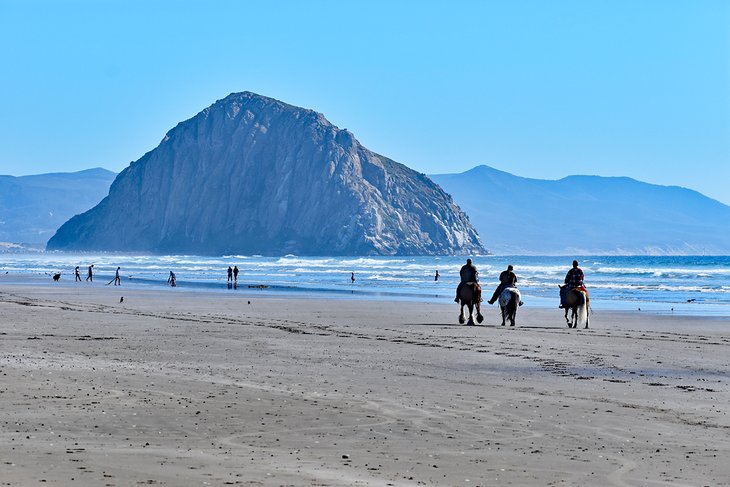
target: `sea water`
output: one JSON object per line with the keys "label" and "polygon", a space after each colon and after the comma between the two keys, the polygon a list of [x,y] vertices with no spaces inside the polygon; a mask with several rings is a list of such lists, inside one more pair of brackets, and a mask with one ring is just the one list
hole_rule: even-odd
{"label": "sea water", "polygon": [[[322,295],[360,299],[401,299],[442,302],[451,302],[459,277],[459,270],[465,261],[465,257],[304,257],[291,255],[276,257],[234,255],[213,257],[185,255],[164,256],[100,253],[37,252],[37,253],[0,253],[0,286],[14,275],[27,275],[50,280],[51,273],[62,272],[62,283],[73,283],[73,268],[78,265],[85,280],[88,265],[93,263],[97,282],[112,280],[116,267],[120,265],[124,285],[142,287],[164,287],[171,270],[176,274],[178,289],[217,290],[224,292],[258,291],[270,294]],[[639,310],[660,313],[730,316],[730,256],[592,256],[579,258],[594,309]],[[487,300],[496,285],[499,273],[509,264],[513,264],[526,307],[558,307],[558,284],[562,283],[573,259],[565,256],[489,256],[473,256]],[[238,288],[228,290],[226,269],[235,265],[239,270]],[[441,276],[435,281],[436,270]]]}

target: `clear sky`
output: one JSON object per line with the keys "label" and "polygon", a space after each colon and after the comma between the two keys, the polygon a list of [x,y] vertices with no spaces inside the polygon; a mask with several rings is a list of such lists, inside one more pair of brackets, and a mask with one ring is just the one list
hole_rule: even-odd
{"label": "clear sky", "polygon": [[690,187],[730,205],[730,0],[426,1],[324,1],[0,0],[0,174],[20,175],[101,167],[119,171],[157,145],[168,130],[230,93],[248,90],[321,112],[337,126],[350,129],[365,146],[424,173],[460,172],[483,163],[525,177],[556,179],[572,174],[633,177],[647,182]]}

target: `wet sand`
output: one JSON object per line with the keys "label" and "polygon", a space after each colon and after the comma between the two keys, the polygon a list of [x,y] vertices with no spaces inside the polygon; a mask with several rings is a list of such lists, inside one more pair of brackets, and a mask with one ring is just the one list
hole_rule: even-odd
{"label": "wet sand", "polygon": [[501,327],[496,307],[485,308],[485,326],[458,326],[456,305],[326,299],[279,299],[260,295],[115,288],[103,285],[0,284],[0,485],[177,486],[224,485],[455,485],[476,486],[499,485],[730,485],[730,319],[694,318],[594,311],[590,330],[567,329],[560,310],[520,308],[517,328]]}

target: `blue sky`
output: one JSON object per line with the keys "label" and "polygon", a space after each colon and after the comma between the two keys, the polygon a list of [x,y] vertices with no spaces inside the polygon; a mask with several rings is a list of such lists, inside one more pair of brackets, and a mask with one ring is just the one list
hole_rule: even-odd
{"label": "blue sky", "polygon": [[351,130],[365,146],[425,173],[460,172],[483,163],[521,176],[554,179],[573,174],[628,176],[652,183],[690,187],[730,205],[730,3],[724,0],[558,1],[346,1],[62,1],[0,0],[0,101],[0,174],[20,175],[103,166],[117,172],[155,147],[170,128],[232,92],[252,91],[324,113],[336,125]]}

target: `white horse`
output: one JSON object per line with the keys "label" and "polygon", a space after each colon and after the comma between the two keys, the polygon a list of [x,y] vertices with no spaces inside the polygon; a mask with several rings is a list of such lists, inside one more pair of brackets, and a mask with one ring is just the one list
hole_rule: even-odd
{"label": "white horse", "polygon": [[517,309],[521,302],[521,296],[519,290],[515,287],[506,287],[501,293],[499,297],[499,303],[502,315],[502,326],[505,326],[506,320],[510,321],[510,326],[515,326],[515,321]]}

